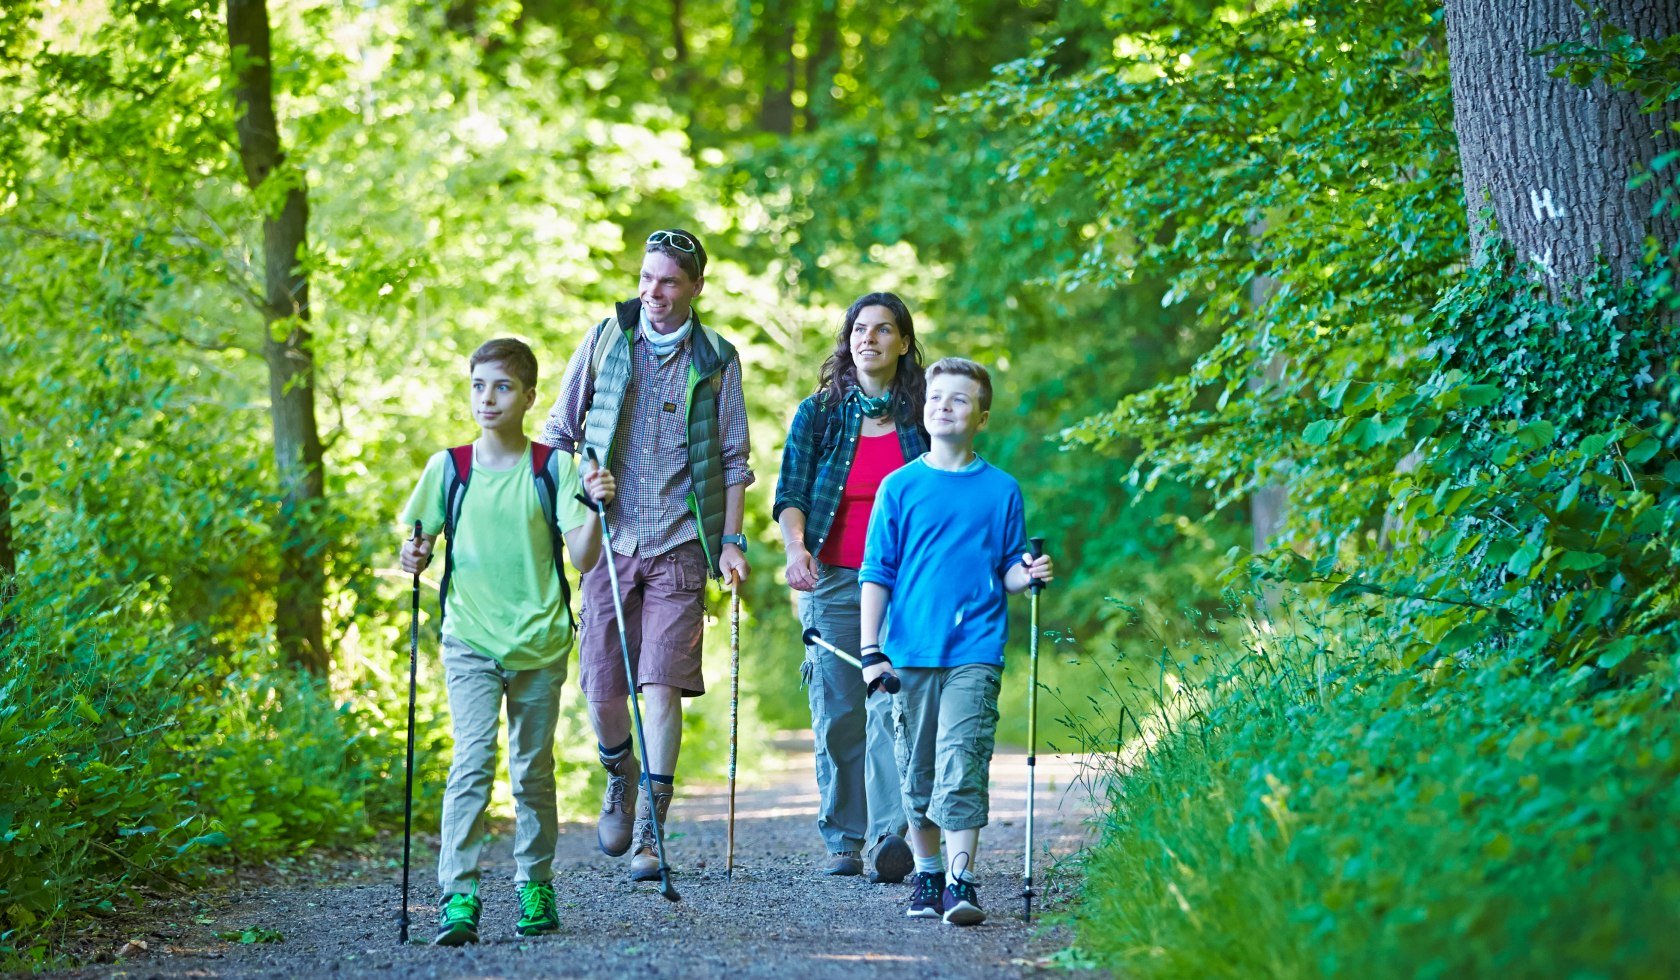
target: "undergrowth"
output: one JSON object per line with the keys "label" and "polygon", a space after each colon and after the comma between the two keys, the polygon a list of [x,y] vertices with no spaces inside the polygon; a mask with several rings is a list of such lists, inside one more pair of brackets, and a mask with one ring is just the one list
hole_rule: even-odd
{"label": "undergrowth", "polygon": [[[1215,627],[1199,643],[1163,653],[1159,663],[1118,668],[1146,679],[1130,689],[1144,731],[1129,730],[1126,758],[1116,756],[1103,838],[1087,862],[1086,892],[1077,916],[1080,945],[1092,961],[1129,976],[1665,976],[1680,956],[1680,656],[1670,655],[1641,676],[1593,693],[1594,673],[1533,656],[1450,657],[1418,669],[1393,657],[1371,611],[1340,609],[1274,629],[1249,619],[1244,630]],[[1118,724],[1094,738],[1111,753]]]}

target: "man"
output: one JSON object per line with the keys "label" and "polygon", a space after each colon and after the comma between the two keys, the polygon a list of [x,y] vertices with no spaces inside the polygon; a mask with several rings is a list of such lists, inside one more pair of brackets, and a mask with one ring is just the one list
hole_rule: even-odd
{"label": "man", "polygon": [[731,584],[744,581],[749,571],[741,529],[745,489],[752,481],[740,362],[731,343],[700,322],[691,305],[703,289],[706,253],[696,236],[679,228],[655,232],[645,242],[638,299],[625,301],[592,330],[571,360],[558,398],[543,432],[544,440],[568,452],[591,448],[614,475],[619,494],[608,514],[616,566],[637,687],[645,699],[644,721],[649,773],[642,774],[633,750],[628,685],[613,612],[612,588],[605,561],[583,577],[583,630],[579,673],[608,781],[598,828],[598,844],[611,857],[632,851],[631,880],[659,878],[650,805],[663,820],[673,794],[682,723],[682,697],[702,694],[701,651],[705,579],[712,574]]}

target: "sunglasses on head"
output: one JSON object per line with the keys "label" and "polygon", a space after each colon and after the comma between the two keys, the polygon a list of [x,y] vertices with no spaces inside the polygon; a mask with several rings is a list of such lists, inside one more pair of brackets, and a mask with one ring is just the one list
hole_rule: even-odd
{"label": "sunglasses on head", "polygon": [[645,244],[652,246],[667,244],[681,251],[692,254],[697,252],[697,245],[695,241],[684,234],[668,231],[657,231],[648,237]]}

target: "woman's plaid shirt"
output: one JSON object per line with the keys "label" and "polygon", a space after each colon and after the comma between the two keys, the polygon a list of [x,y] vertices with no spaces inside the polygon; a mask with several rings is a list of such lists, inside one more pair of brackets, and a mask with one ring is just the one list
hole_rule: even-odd
{"label": "woman's plaid shirt", "polygon": [[[831,531],[855,454],[864,416],[855,388],[836,406],[822,392],[808,397],[798,406],[784,447],[772,518],[791,506],[806,515],[804,542],[810,554],[818,554]],[[928,450],[928,438],[919,421],[898,421],[896,429],[905,462],[913,461]]]}

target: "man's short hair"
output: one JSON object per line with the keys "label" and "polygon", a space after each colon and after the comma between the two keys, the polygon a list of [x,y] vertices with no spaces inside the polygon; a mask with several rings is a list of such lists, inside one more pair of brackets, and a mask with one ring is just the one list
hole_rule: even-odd
{"label": "man's short hair", "polygon": [[658,252],[672,258],[693,279],[698,280],[703,275],[707,261],[707,254],[697,235],[680,228],[670,228],[653,232],[646,241],[644,254]]}
{"label": "man's short hair", "polygon": [[979,404],[982,411],[989,411],[992,400],[992,384],[987,370],[977,362],[968,359],[956,357],[944,357],[927,368],[925,376],[929,386],[939,375],[951,375],[969,378],[977,383],[979,390]]}
{"label": "man's short hair", "polygon": [[484,342],[469,358],[469,373],[482,363],[498,363],[527,389],[536,389],[538,375],[538,363],[532,350],[522,341],[510,338],[498,338]]}

